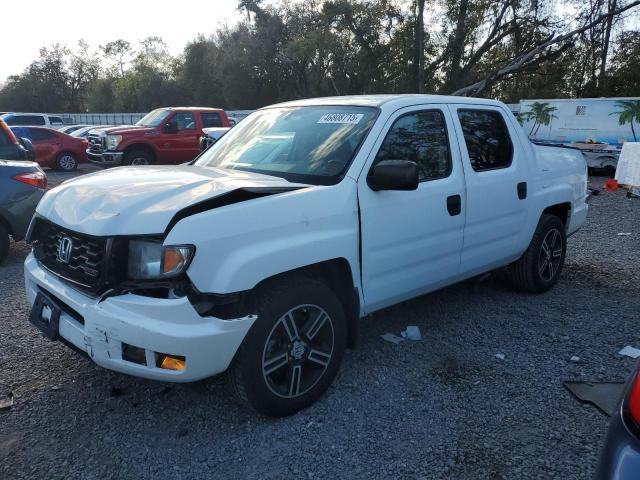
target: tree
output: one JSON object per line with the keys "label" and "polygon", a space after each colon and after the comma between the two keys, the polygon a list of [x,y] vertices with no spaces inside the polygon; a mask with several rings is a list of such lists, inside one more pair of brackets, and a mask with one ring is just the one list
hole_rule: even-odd
{"label": "tree", "polygon": [[621,100],[616,102],[616,106],[622,110],[613,113],[610,115],[617,114],[618,116],[618,120],[620,125],[630,124],[634,140],[637,141],[634,125],[634,121],[640,123],[640,101],[636,100]]}
{"label": "tree", "polygon": [[529,48],[517,53],[513,58],[490,73],[480,80],[455,91],[453,95],[479,94],[483,92],[495,82],[523,71],[537,67],[541,64],[559,57],[565,51],[572,47],[572,42],[575,37],[602,23],[608,18],[618,15],[640,4],[640,0],[628,4],[614,11],[603,14],[581,26],[565,33],[558,35],[552,33],[542,40],[536,42]]}
{"label": "tree", "polygon": [[423,93],[424,87],[424,14],[425,0],[417,0],[417,10],[416,33],[417,64],[418,71],[417,80],[417,93]]}

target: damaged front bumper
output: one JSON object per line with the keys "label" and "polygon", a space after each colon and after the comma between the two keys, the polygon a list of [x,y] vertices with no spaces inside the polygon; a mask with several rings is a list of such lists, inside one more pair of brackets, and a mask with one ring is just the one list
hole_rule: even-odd
{"label": "damaged front bumper", "polygon": [[[31,253],[24,264],[26,294],[28,302],[33,305],[39,291],[51,296],[62,306],[59,321],[59,336],[74,347],[84,352],[98,365],[119,372],[149,379],[177,382],[189,382],[212,376],[227,369],[237,350],[256,317],[251,315],[231,320],[200,316],[186,297],[173,299],[155,298],[132,294],[126,294],[101,300],[82,294],[40,266]],[[170,370],[159,366],[158,358],[164,355],[185,358],[184,370]],[[141,354],[134,359],[123,353],[133,348]]]}

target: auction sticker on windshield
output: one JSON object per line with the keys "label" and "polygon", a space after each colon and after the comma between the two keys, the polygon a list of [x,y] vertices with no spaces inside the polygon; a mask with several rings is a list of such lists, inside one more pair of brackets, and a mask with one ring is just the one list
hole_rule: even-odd
{"label": "auction sticker on windshield", "polygon": [[343,113],[331,113],[323,115],[318,121],[318,124],[332,123],[339,124],[358,124],[363,117],[363,114]]}

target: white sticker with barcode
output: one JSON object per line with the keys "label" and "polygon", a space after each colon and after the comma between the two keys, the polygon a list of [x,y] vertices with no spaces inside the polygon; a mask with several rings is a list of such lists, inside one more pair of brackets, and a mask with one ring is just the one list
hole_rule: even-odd
{"label": "white sticker with barcode", "polygon": [[363,114],[345,113],[331,113],[323,115],[318,121],[317,124],[352,124],[354,125],[359,123],[363,116]]}

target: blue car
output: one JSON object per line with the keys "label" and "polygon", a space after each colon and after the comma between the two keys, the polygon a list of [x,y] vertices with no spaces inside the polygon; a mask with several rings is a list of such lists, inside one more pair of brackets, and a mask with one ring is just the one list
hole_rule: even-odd
{"label": "blue car", "polygon": [[640,479],[640,371],[635,371],[630,378],[625,389],[625,392],[616,412],[612,417],[606,439],[598,465],[595,478],[599,480],[633,480]]}

